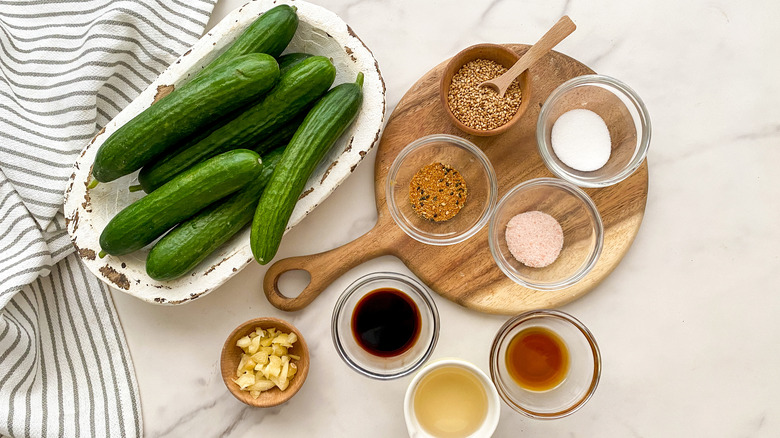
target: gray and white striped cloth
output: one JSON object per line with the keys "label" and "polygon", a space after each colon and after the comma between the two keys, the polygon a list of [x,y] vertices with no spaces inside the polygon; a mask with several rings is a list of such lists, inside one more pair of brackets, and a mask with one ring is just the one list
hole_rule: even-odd
{"label": "gray and white striped cloth", "polygon": [[63,192],[78,153],[99,130],[201,36],[217,0],[0,0],[0,436],[116,436],[137,437],[142,435],[141,407],[132,362],[109,290],[80,264],[65,229],[62,211]]}

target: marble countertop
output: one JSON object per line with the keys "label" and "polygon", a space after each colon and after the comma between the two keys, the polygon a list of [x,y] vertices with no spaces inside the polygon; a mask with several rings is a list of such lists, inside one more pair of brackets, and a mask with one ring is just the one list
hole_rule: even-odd
{"label": "marble countertop", "polygon": [[[556,48],[602,73],[624,80],[644,98],[655,128],[649,154],[649,195],[644,222],[632,247],[614,273],[588,295],[561,308],[587,324],[599,343],[603,357],[602,381],[591,401],[571,417],[552,421],[530,420],[503,406],[496,437],[537,436],[558,437],[780,436],[780,317],[780,253],[780,173],[775,169],[780,160],[780,47],[780,2],[694,1],[623,2],[515,1],[313,0],[339,14],[373,50],[387,82],[388,112],[392,110],[408,88],[430,68],[468,45],[481,42],[532,43],[564,13],[578,24],[578,30]],[[387,382],[371,380],[354,373],[339,359],[330,339],[329,325],[333,304],[346,285],[367,272],[389,270],[412,274],[398,259],[385,257],[362,264],[337,280],[306,310],[287,314],[268,305],[260,286],[266,268],[253,263],[214,293],[179,308],[152,306],[116,291],[114,297],[133,358],[140,388],[146,435],[150,437],[205,436],[405,436],[403,396],[410,377]],[[284,406],[263,410],[248,408],[230,396],[221,379],[217,360],[225,338],[237,324],[257,316],[277,316],[291,321],[305,334],[312,353],[312,369],[300,393]],[[367,232],[374,223],[373,153],[334,194],[285,237],[277,257],[311,254],[339,246]],[[490,342],[507,317],[476,313],[436,296],[443,326],[434,356],[466,358],[487,372]],[[244,0],[219,0],[212,25]],[[293,275],[281,284],[284,290],[300,290],[307,280]]]}

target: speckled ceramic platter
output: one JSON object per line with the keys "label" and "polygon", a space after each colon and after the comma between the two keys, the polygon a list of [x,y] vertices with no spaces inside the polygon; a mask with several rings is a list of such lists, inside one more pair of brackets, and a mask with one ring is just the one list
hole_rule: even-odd
{"label": "speckled ceramic platter", "polygon": [[302,1],[281,1],[260,0],[250,2],[232,12],[162,73],[157,79],[107,125],[84,149],[75,164],[65,196],[65,213],[71,238],[86,266],[103,281],[115,288],[150,303],[179,304],[198,298],[215,289],[253,260],[249,244],[249,228],[234,237],[201,263],[192,273],[174,281],[157,282],[146,275],[145,264],[148,248],[123,256],[109,256],[98,258],[100,233],[111,218],[119,211],[144,195],[129,192],[128,187],[137,181],[137,173],[88,190],[92,164],[97,151],[105,139],[125,123],[152,104],[158,93],[179,86],[228,47],[249,24],[265,11],[278,4],[284,3],[296,6],[300,23],[297,31],[286,52],[304,52],[330,57],[337,69],[336,84],[354,81],[358,72],[364,72],[364,100],[357,120],[337,142],[319,165],[309,180],[288,224],[288,229],[297,224],[335,190],[355,169],[367,152],[378,142],[384,121],[385,105],[385,86],[375,58],[349,26],[333,13],[321,7]]}

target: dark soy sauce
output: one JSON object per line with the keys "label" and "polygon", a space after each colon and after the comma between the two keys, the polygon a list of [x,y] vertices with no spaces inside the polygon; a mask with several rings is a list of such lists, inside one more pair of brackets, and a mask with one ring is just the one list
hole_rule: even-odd
{"label": "dark soy sauce", "polygon": [[419,309],[411,297],[401,291],[390,288],[383,288],[372,291],[359,300],[352,314],[351,326],[353,335],[359,346],[372,355],[383,357],[391,357],[400,355],[410,349],[415,343],[420,333],[421,318]]}

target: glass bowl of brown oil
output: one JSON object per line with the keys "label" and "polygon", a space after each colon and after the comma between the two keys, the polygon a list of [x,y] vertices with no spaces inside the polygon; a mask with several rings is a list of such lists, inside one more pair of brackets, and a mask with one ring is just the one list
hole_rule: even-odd
{"label": "glass bowl of brown oil", "polygon": [[491,378],[504,402],[518,412],[531,418],[544,419],[554,419],[567,416],[578,410],[590,399],[599,383],[601,370],[601,359],[598,346],[592,334],[580,321],[564,312],[552,310],[537,310],[521,314],[509,320],[498,332],[491,347],[490,370]]}

